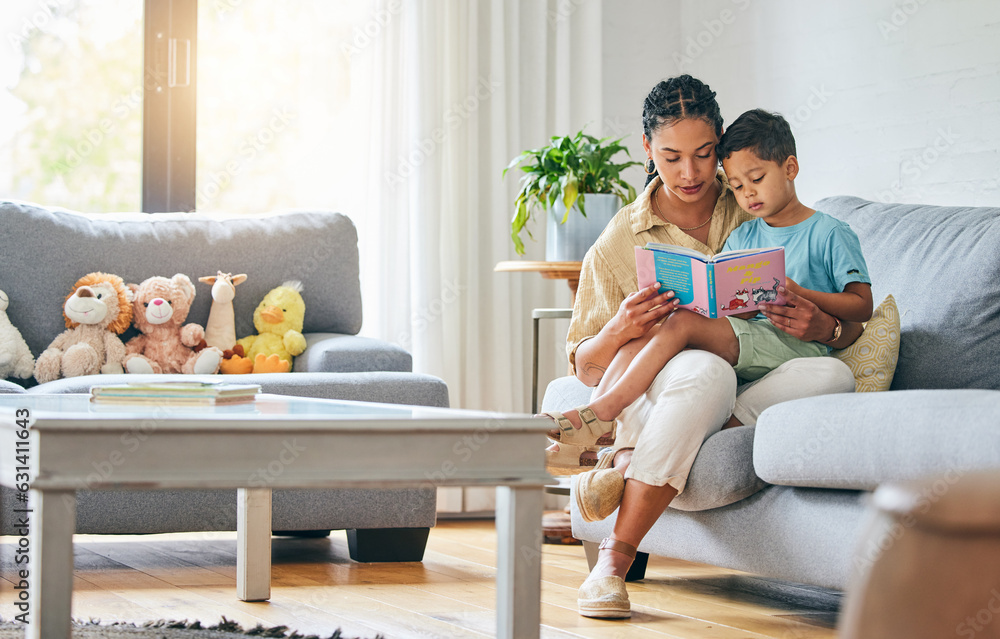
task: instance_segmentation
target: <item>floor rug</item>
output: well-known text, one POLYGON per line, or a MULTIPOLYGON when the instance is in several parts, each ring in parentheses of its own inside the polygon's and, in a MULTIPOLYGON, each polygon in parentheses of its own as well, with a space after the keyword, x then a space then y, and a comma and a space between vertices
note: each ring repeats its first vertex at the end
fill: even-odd
MULTIPOLYGON (((204 627, 201 622, 171 621, 164 620, 137 625, 133 624, 100 624, 96 622, 74 623, 72 629, 73 639, 245 639, 252 637, 275 639, 355 639, 342 634, 339 629, 328 636, 304 635, 291 631, 285 626, 266 628, 260 625, 249 629, 244 629, 238 624, 223 618, 219 624, 204 627)), ((0 621, 0 639, 24 639, 25 624, 0 621)), ((383 635, 378 635, 373 639, 384 639, 383 635)))

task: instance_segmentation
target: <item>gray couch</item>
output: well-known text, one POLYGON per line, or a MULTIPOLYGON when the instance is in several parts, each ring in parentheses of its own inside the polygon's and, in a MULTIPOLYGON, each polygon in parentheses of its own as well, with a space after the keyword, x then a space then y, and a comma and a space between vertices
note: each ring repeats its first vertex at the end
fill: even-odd
MULTIPOLYGON (((859 236, 871 273, 876 304, 888 294, 895 296, 901 317, 901 352, 890 392, 829 395, 783 403, 766 410, 755 425, 721 431, 706 441, 695 462, 685 492, 664 512, 640 546, 640 551, 737 569, 768 577, 843 590, 847 583, 870 492, 883 482, 939 475, 944 486, 973 470, 1000 466, 1000 209, 881 204, 850 197, 832 197, 819 202, 816 208, 848 222, 859 236)), ((591 391, 572 377, 555 380, 546 391, 542 410, 562 410, 586 402, 591 391)), ((572 533, 589 544, 610 535, 616 516, 597 523, 583 522, 573 502, 572 533)))
MULTIPOLYGON (((246 375, 224 379, 261 384, 264 393, 447 407, 447 386, 437 377, 412 373, 411 355, 393 344, 357 335, 362 322, 357 235, 353 223, 344 215, 328 212, 294 212, 256 217, 222 219, 193 214, 149 214, 133 213, 89 215, 17 202, 0 202, 0 288, 10 296, 8 315, 37 357, 63 329, 62 303, 75 281, 91 271, 114 273, 136 284, 151 276, 184 273, 193 279, 218 272, 246 273, 249 279, 237 288, 234 303, 237 337, 256 333, 252 323, 253 310, 268 290, 291 278, 301 280, 306 307, 304 331, 309 348, 295 359, 293 373, 246 375)), ((410 490, 275 491, 273 502, 273 529, 318 535, 333 529, 349 529, 352 555, 359 560, 420 560, 429 528, 436 522, 436 499, 432 491, 410 490)), ((144 533, 186 531, 235 530, 235 493, 231 491, 167 492, 81 491, 78 495, 77 531, 81 533, 144 533)), ((61 379, 35 386, 33 380, 0 380, 0 393, 86 393, 94 383, 117 383, 138 379, 128 375, 96 375, 61 379)), ((211 302, 210 286, 196 282, 197 294, 187 320, 205 326, 211 302)), ((14 534, 9 508, 0 508, 0 534, 14 534)), ((8 504, 12 494, 4 487, 0 500, 8 504)), ((134 332, 134 328, 121 337, 125 342, 134 332)), ((158 379, 194 377, 162 375, 158 379)))

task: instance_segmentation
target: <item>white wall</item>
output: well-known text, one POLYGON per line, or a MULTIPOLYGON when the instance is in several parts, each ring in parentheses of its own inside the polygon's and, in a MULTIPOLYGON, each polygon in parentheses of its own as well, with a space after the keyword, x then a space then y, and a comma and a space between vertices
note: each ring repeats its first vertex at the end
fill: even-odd
POLYGON ((796 187, 805 204, 829 195, 848 194, 874 200, 942 204, 1000 206, 1000 4, 994 0, 842 0, 835 2, 806 2, 790 0, 671 0, 605 0, 603 10, 603 73, 605 134, 618 134, 613 125, 628 133, 631 151, 641 159, 641 103, 649 89, 660 79, 688 71, 716 89, 727 124, 746 109, 760 107, 783 113, 793 124, 802 170, 796 187))

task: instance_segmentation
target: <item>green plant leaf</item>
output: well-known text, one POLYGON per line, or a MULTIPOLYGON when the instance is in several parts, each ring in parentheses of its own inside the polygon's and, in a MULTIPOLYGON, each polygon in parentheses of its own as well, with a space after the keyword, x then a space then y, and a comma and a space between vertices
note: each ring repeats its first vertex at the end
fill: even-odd
POLYGON ((611 158, 623 151, 630 158, 629 150, 621 144, 623 137, 613 140, 609 137, 598 139, 580 130, 572 135, 552 136, 548 145, 522 152, 511 161, 501 174, 504 179, 507 171, 519 165, 523 173, 515 206, 515 214, 511 222, 511 236, 518 254, 524 255, 524 246, 519 234, 523 230, 533 237, 527 225, 534 210, 549 210, 561 201, 566 209, 561 222, 566 224, 574 205, 585 217, 585 195, 592 193, 609 193, 617 196, 624 206, 635 199, 636 191, 631 185, 621 179, 621 171, 643 163, 630 160, 623 163, 614 163, 611 158))
POLYGON ((569 213, 576 202, 578 197, 578 182, 575 176, 571 174, 564 177, 560 182, 563 194, 562 201, 566 209, 561 223, 565 224, 568 219, 569 213))

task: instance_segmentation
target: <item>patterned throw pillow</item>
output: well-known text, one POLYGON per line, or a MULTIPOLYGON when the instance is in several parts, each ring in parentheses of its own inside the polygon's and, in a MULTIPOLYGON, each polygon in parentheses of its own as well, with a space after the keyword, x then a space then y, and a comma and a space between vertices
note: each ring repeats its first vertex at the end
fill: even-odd
POLYGON ((874 311, 871 320, 865 324, 864 332, 852 345, 845 349, 832 351, 832 355, 846 363, 855 377, 857 392, 887 391, 891 384, 897 362, 900 337, 900 320, 898 311, 893 295, 888 295, 874 311))

